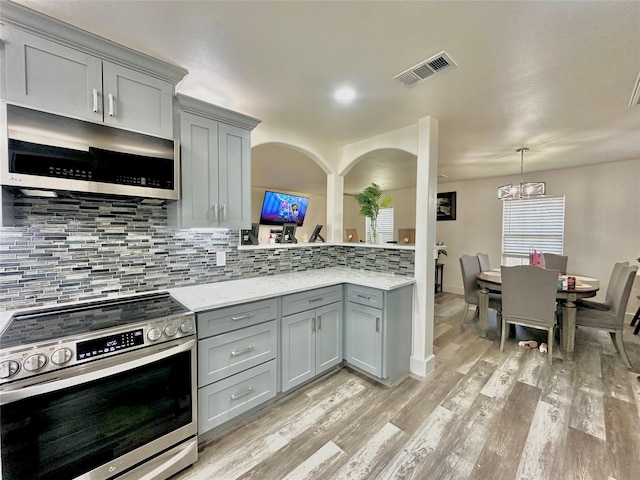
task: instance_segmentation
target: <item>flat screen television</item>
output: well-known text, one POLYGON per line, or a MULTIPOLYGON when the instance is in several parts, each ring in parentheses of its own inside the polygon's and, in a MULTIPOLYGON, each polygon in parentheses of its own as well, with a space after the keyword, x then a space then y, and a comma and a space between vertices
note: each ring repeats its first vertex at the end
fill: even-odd
POLYGON ((260 224, 267 225, 283 225, 286 223, 294 223, 298 226, 302 226, 304 221, 309 202, 309 198, 280 192, 266 191, 263 202, 260 219, 260 224))

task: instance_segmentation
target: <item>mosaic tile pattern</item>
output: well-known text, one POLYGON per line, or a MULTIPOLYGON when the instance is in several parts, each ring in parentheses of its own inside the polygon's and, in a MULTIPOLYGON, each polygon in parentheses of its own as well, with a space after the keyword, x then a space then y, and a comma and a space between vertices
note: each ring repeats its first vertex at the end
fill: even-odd
POLYGON ((74 198, 43 199, 14 197, 15 226, 0 229, 0 310, 4 310, 104 297, 169 288, 342 265, 365 270, 392 272, 405 275, 413 275, 414 252, 410 250, 361 249, 330 245, 291 249, 238 250, 239 232, 227 230, 181 230, 168 227, 166 207, 152 202, 139 202, 133 199, 109 199, 78 196, 74 198), (226 251, 226 267, 215 266, 217 251, 226 251))

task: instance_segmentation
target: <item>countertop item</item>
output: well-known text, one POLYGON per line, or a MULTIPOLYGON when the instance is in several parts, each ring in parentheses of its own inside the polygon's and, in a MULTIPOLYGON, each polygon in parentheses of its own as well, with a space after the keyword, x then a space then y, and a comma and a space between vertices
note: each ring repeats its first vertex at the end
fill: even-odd
POLYGON ((376 288, 382 290, 391 290, 415 283, 414 277, 369 271, 352 269, 345 267, 330 268, 257 277, 170 289, 169 291, 174 298, 190 310, 197 312, 289 294, 323 287, 345 283, 376 288))

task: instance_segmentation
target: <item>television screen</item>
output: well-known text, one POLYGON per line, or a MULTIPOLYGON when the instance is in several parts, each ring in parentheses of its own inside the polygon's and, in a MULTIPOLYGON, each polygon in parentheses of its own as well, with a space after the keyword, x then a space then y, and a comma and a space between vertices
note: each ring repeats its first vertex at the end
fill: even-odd
POLYGON ((265 194, 260 217, 260 224, 267 225, 282 225, 286 223, 294 223, 298 226, 302 226, 309 202, 309 198, 278 192, 266 191, 265 194))

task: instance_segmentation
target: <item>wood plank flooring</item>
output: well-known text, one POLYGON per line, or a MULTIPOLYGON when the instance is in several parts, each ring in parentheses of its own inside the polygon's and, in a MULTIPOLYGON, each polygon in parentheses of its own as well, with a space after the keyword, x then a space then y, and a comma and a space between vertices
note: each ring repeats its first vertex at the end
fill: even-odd
POLYGON ((494 319, 487 339, 478 337, 475 320, 462 324, 464 299, 456 294, 440 293, 436 297, 436 323, 434 328, 436 368, 426 379, 406 378, 393 388, 387 388, 345 368, 303 388, 247 418, 218 437, 200 445, 199 462, 171 478, 177 480, 418 479, 422 480, 455 479, 500 480, 518 479, 637 480, 640 476, 640 383, 637 378, 640 367, 640 339, 628 325, 623 338, 636 374, 626 370, 608 335, 581 328, 576 333, 575 361, 565 363, 556 342, 553 365, 549 367, 545 354, 516 346, 519 339, 543 339, 544 333, 517 328, 516 338, 508 341, 504 352, 499 351, 498 329, 494 319))

